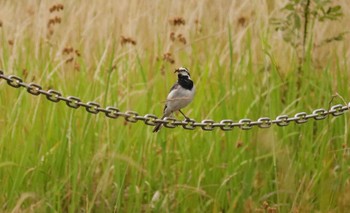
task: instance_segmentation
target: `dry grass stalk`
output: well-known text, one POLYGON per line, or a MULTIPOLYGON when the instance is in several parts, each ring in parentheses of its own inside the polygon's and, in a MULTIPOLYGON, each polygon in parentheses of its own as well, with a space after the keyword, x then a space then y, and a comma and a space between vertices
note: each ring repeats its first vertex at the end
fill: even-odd
POLYGON ((128 44, 134 45, 134 47, 137 43, 136 40, 130 37, 121 36, 121 40, 120 43, 122 46, 128 44))
POLYGON ((170 18, 169 22, 171 25, 176 26, 185 25, 186 23, 184 18, 180 17, 175 17, 171 19, 170 18))

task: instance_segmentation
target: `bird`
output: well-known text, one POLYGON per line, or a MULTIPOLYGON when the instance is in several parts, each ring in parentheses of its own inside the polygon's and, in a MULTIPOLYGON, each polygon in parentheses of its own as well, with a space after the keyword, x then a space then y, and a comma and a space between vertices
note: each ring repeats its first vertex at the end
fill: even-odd
MULTIPOLYGON (((178 79, 176 83, 172 86, 167 97, 166 103, 164 107, 162 119, 166 117, 170 117, 174 112, 178 111, 184 116, 186 120, 191 120, 180 110, 185 107, 190 103, 191 103, 194 97, 195 93, 195 88, 194 84, 192 80, 188 69, 184 67, 179 67, 181 68, 176 69, 174 73, 177 73, 178 79)), ((153 132, 158 132, 162 126, 162 123, 158 123, 153 130, 153 132)))

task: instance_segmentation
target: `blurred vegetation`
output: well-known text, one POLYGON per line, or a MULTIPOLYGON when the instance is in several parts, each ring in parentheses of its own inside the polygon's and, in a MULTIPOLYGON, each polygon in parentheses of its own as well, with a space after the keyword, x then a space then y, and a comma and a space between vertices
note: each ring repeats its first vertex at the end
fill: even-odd
MULTIPOLYGON (((314 109, 345 102, 340 98, 331 98, 338 93, 345 101, 349 101, 349 65, 350 43, 346 31, 350 26, 349 4, 348 0, 330 1, 224 1, 175 1, 171 2, 153 1, 72 1, 64 0, 60 2, 29 0, 24 2, 0 1, 0 68, 8 75, 13 74, 31 82, 60 91, 66 96, 71 95, 79 97, 85 102, 94 101, 107 106, 114 106, 124 111, 131 110, 143 115, 148 113, 161 115, 165 98, 176 78, 173 74, 174 69, 181 66, 189 67, 197 89, 195 100, 183 111, 194 120, 212 119, 216 120, 269 117, 285 114, 292 116, 298 112, 310 112, 314 109), (296 75, 301 69, 303 75, 296 75)), ((157 134, 152 133, 152 128, 140 122, 132 124, 120 119, 107 119, 102 115, 91 115, 80 109, 74 110, 61 103, 54 104, 43 97, 33 97, 23 89, 16 90, 0 80, 0 211, 7 212, 260 212, 346 212, 350 207, 349 116, 331 117, 321 121, 310 121, 302 125, 292 124, 282 128, 261 129, 205 132, 199 129, 188 131, 181 128, 169 129, 164 128, 157 134)))

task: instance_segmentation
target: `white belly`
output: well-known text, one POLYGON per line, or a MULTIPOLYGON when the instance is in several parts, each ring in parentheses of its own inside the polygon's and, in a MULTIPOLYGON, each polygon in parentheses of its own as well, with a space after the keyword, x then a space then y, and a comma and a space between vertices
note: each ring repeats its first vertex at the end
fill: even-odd
POLYGON ((193 99, 195 91, 195 87, 191 88, 193 89, 191 90, 184 89, 180 87, 179 88, 172 91, 168 95, 166 104, 167 106, 165 110, 165 114, 168 116, 172 113, 181 109, 187 106, 193 99))

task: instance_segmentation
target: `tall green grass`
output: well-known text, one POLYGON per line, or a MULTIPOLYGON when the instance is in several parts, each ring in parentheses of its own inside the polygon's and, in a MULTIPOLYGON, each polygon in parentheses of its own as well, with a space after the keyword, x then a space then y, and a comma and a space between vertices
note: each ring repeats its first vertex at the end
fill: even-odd
MULTIPOLYGON (((348 114, 299 125, 293 123, 286 127, 262 129, 205 132, 199 129, 188 131, 181 128, 170 129, 164 128, 157 134, 152 133, 152 127, 139 122, 135 124, 125 122, 122 118, 110 119, 101 114, 93 115, 82 109, 73 110, 62 103, 51 103, 44 97, 31 96, 23 89, 13 89, 0 80, 0 211, 71 212, 247 212, 255 211, 280 212, 344 212, 350 208, 349 138, 348 114)), ((27 82, 34 81, 46 89, 53 88, 65 94, 80 97, 84 102, 93 101, 125 110, 133 110, 143 115, 149 113, 160 115, 168 90, 176 80, 173 70, 180 66, 188 66, 197 88, 195 100, 184 111, 193 119, 233 119, 269 117, 285 114, 292 116, 298 112, 310 112, 317 108, 327 108, 332 97, 336 92, 349 101, 348 40, 320 48, 308 48, 303 75, 299 86, 295 71, 298 65, 292 50, 269 28, 268 19, 283 2, 277 1, 255 4, 221 1, 185 2, 167 3, 163 2, 139 3, 135 1, 94 3, 63 1, 64 11, 50 13, 49 9, 52 5, 46 2, 28 1, 24 4, 13 2, 0 2, 0 19, 4 25, 0 28, 0 66, 5 73, 19 76, 27 82), (53 35, 48 37, 47 21, 56 16, 61 17, 62 23, 55 26, 53 35), (171 32, 184 35, 188 43, 173 42, 168 38, 171 32), (181 26, 171 26, 167 20, 181 15, 187 23, 181 26), (136 45, 120 44, 120 36, 129 36, 137 41, 136 45), (171 64, 161 58, 165 52, 171 52, 176 62, 171 64), (80 55, 62 53, 65 47, 73 47, 80 55), (239 24, 238 18, 245 18, 245 24, 239 24), (74 61, 67 61, 72 56, 74 61)), ((328 33, 344 27, 340 22, 328 33)), ((339 98, 335 98, 331 105, 344 102, 339 98)), ((349 6, 345 0, 342 4, 345 10, 349 6)), ((344 20, 348 26, 349 15, 345 15, 344 20)), ((325 26, 316 29, 323 31, 325 26)))

